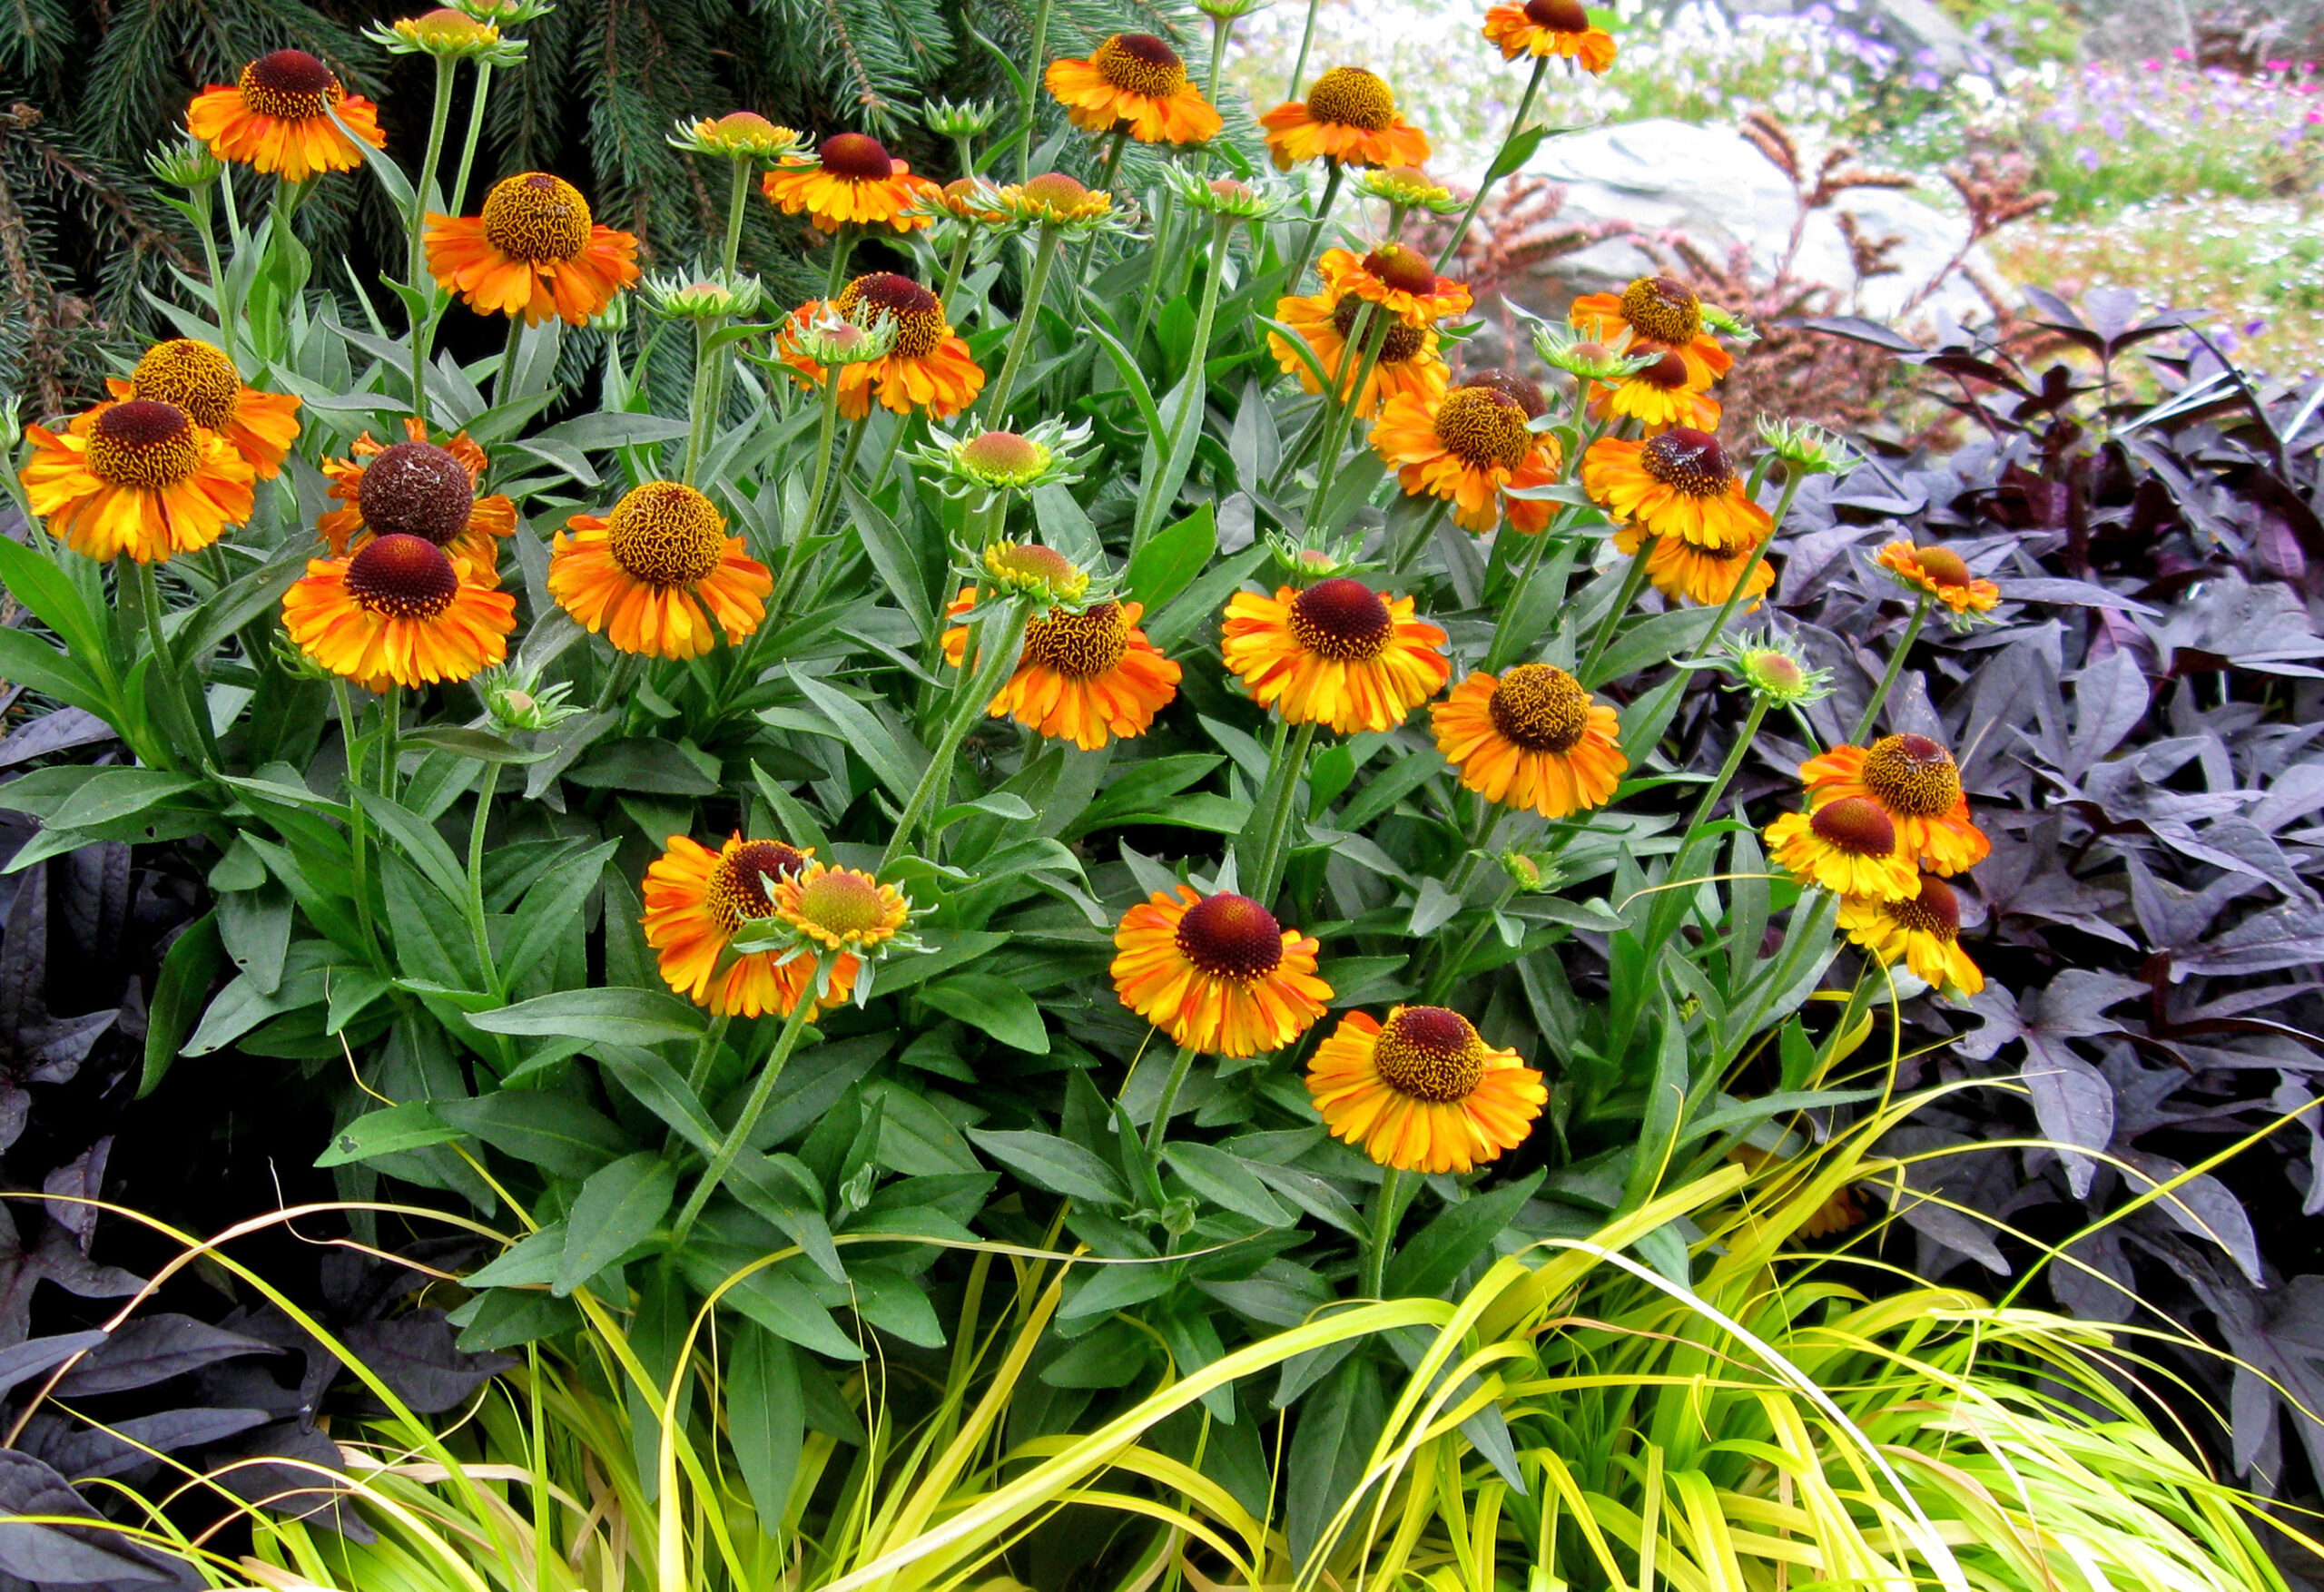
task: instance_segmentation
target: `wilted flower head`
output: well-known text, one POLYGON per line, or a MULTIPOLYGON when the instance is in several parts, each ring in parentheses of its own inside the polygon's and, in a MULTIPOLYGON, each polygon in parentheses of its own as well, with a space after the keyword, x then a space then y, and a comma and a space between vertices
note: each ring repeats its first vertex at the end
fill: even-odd
POLYGON ((1812 667, 1793 641, 1772 631, 1758 635, 1728 635, 1720 642, 1728 664, 1744 687, 1775 707, 1799 707, 1822 700, 1830 693, 1830 671, 1812 667))
POLYGON ((674 319, 703 321, 753 315, 763 301, 763 292, 755 277, 739 273, 730 274, 721 271, 699 278, 663 277, 646 279, 640 288, 650 306, 658 313, 674 319))
POLYGON ((985 551, 982 561, 986 575, 1000 589, 1029 598, 1043 605, 1079 601, 1090 588, 1090 575, 1059 552, 1037 543, 999 542, 985 551))
POLYGON ((1757 421, 1758 433, 1769 450, 1785 462, 1809 474, 1831 473, 1846 467, 1851 457, 1843 442, 1823 428, 1809 422, 1772 418, 1762 414, 1757 421))
POLYGON ((203 142, 189 140, 166 142, 156 146, 147 158, 147 168, 157 182, 195 192, 215 185, 223 171, 222 164, 203 142))
POLYGON ((720 117, 679 123, 668 141, 675 146, 704 154, 772 162, 799 150, 805 141, 803 134, 752 112, 734 112, 720 117))
POLYGON ((957 139, 974 138, 990 131, 998 117, 1000 107, 996 101, 976 101, 958 103, 940 98, 927 105, 921 115, 923 124, 931 131, 941 135, 957 139))
POLYGON ((1423 170, 1415 166, 1363 168, 1355 182, 1360 191, 1395 205, 1428 210, 1438 214, 1452 214, 1463 207, 1451 191, 1439 183, 1423 170))
POLYGON ((1088 442, 1091 430, 1088 423, 1071 427, 1049 418, 1021 432, 994 429, 955 437, 931 426, 931 441, 916 450, 917 457, 943 474, 949 486, 1027 493, 1040 486, 1067 483, 1080 477, 1074 453, 1088 442))

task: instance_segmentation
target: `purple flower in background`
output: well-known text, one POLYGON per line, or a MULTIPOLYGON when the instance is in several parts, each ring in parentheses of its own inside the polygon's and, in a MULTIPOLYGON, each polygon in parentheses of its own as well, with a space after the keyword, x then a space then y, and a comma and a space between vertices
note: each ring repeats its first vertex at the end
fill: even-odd
POLYGON ((1820 26, 1830 26, 1834 25, 1836 18, 1831 7, 1819 0, 1817 4, 1811 5, 1804 15, 1812 23, 1820 26))
POLYGON ((2086 145, 2077 146, 2074 154, 2075 158, 2087 171, 2094 173, 2103 166, 2102 157, 2093 149, 2086 145))
POLYGON ((2102 113, 2099 120, 2101 129, 2108 140, 2118 142, 2124 139, 2125 128, 2122 117, 2115 112, 2110 110, 2102 113))
POLYGON ((1908 81, 1912 87, 1928 93, 1938 93, 1943 87, 1943 79, 1936 72, 1925 69, 1914 73, 1908 81))
POLYGON ((2265 319, 2255 319, 2245 323, 2242 329, 2243 335, 2247 338, 2255 338, 2264 334, 2270 324, 2265 319))

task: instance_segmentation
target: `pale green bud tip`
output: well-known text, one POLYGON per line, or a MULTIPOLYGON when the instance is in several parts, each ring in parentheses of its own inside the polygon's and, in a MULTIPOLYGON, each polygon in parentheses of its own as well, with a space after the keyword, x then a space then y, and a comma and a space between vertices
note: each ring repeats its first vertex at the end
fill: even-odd
POLYGON ((1015 593, 1050 601, 1076 601, 1089 588, 1089 575, 1059 552, 1039 544, 1000 543, 990 548, 984 556, 985 568, 998 585, 1015 593))

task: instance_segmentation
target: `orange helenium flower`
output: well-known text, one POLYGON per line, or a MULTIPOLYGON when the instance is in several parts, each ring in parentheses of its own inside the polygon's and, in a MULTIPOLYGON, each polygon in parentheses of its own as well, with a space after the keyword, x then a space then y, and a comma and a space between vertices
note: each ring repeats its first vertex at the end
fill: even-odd
POLYGON ((1594 417, 1638 420, 1649 438, 1677 427, 1709 433, 1716 431, 1723 412, 1720 404, 1691 383, 1692 373, 1683 355, 1672 351, 1662 353, 1658 362, 1609 388, 1592 384, 1590 409, 1594 417))
POLYGON ((1230 598, 1225 613, 1222 649, 1226 667, 1242 679, 1256 702, 1294 723, 1318 722, 1339 733, 1387 731, 1399 725, 1413 707, 1435 695, 1449 679, 1450 666, 1441 651, 1446 632, 1414 616, 1412 597, 1386 598, 1360 581, 1336 576, 1303 590, 1281 586, 1273 598, 1242 591, 1230 598))
POLYGON ((1935 988, 1974 996, 1984 987, 1983 973, 1959 946, 1960 908, 1957 893, 1942 879, 1925 874, 1918 876, 1916 895, 1895 900, 1859 899, 1843 899, 1837 922, 1850 941, 1867 950, 1886 967, 1903 959, 1911 972, 1935 988))
MULTIPOLYGON (((814 852, 771 840, 745 840, 737 831, 715 852, 683 835, 671 835, 665 853, 648 865, 641 883, 645 939, 657 954, 659 971, 671 990, 706 1007, 714 1016, 788 1017, 803 996, 811 999, 816 960, 811 954, 784 958, 779 950, 729 955, 727 948, 743 923, 776 916, 769 883, 793 878, 809 865, 814 852)), ((812 1004, 810 1017, 851 997, 861 962, 844 953, 834 959, 826 999, 812 1004)))
MULTIPOLYGON (((1723 606, 1734 591, 1754 551, 1768 538, 1764 536, 1747 543, 1718 548, 1699 546, 1676 534, 1650 537, 1636 525, 1618 530, 1612 541, 1619 551, 1634 555, 1645 546, 1647 576, 1658 591, 1673 603, 1683 599, 1706 606, 1723 606)), ((1762 557, 1752 571, 1742 613, 1753 613, 1774 583, 1775 572, 1770 563, 1762 557)))
POLYGON ((338 79, 320 60, 303 51, 285 48, 253 60, 241 68, 236 86, 211 86, 191 101, 186 113, 186 128, 221 160, 247 164, 296 184, 324 171, 352 170, 363 161, 359 146, 330 119, 333 109, 350 132, 378 149, 387 142, 377 122, 377 107, 365 98, 347 95, 338 79))
POLYGON ((1598 703, 1571 673, 1545 663, 1526 662, 1498 676, 1475 672, 1429 711, 1438 749, 1459 771, 1462 784, 1492 802, 1532 811, 1551 821, 1602 805, 1612 797, 1629 764, 1619 744, 1618 716, 1613 707, 1598 703))
POLYGON ((1807 812, 1792 811, 1781 815, 1766 830, 1769 858, 1794 876, 1848 898, 1897 899, 1913 894, 1917 876, 1910 857, 1899 851, 1897 828, 1875 801, 1853 796, 1824 804, 1807 812))
POLYGON ((1410 1006, 1393 1008, 1384 1025, 1362 1012, 1350 1012, 1316 1047, 1305 1082, 1312 1099, 1332 1136, 1362 1147, 1377 1164, 1400 1170, 1427 1173, 1465 1173, 1523 1142, 1549 1097, 1541 1072, 1524 1066, 1514 1051, 1488 1047, 1465 1017, 1445 1007, 1410 1006))
POLYGON ((153 345, 140 359, 128 381, 107 378, 108 392, 114 399, 151 399, 175 406, 197 427, 222 434, 260 479, 273 479, 301 427, 296 415, 301 401, 294 396, 268 393, 243 385, 232 362, 217 347, 199 339, 175 339, 153 345))
MULTIPOLYGON (((1448 367, 1438 352, 1439 336, 1433 328, 1418 328, 1376 309, 1364 339, 1378 349, 1362 392, 1354 397, 1354 414, 1367 418, 1376 415, 1384 398, 1396 395, 1430 402, 1442 398, 1449 379, 1448 367)), ((1275 319, 1296 334, 1334 385, 1342 402, 1347 401, 1362 360, 1349 355, 1349 336, 1363 300, 1352 292, 1336 294, 1328 288, 1318 295, 1285 297, 1276 305, 1275 319)), ((1291 341, 1280 332, 1268 332, 1269 348, 1284 372, 1295 376, 1306 392, 1319 393, 1323 387, 1291 341)))
POLYGON ((1427 327, 1446 317, 1466 312, 1473 302, 1469 288, 1456 280, 1438 274, 1426 256, 1400 241, 1384 241, 1360 257, 1346 249, 1326 249, 1316 266, 1326 292, 1334 296, 1351 295, 1381 307, 1411 327, 1427 327))
POLYGON ((635 236, 594 223, 588 203, 574 186, 547 172, 528 172, 505 179, 489 190, 479 216, 457 218, 430 212, 425 237, 428 267, 440 286, 458 292, 477 313, 522 316, 529 326, 554 315, 576 327, 604 311, 619 290, 638 279, 635 236))
POLYGON ((395 534, 377 537, 350 557, 309 561, 307 575, 290 588, 283 600, 283 623, 292 641, 320 665, 379 693, 395 684, 409 687, 461 681, 506 660, 506 641, 515 624, 515 596, 473 580, 442 548, 419 536, 395 534))
MULTIPOLYGON (((1029 621, 1018 667, 988 707, 990 717, 1010 716, 1045 737, 1071 740, 1083 750, 1098 750, 1111 737, 1128 739, 1146 733, 1157 712, 1176 697, 1181 665, 1159 654, 1138 626, 1142 604, 1104 601, 1076 614, 1059 606, 1029 621)), ((940 640, 949 663, 960 666, 970 633, 966 624, 947 628, 940 640)), ((949 617, 970 612, 978 599, 978 588, 967 587, 948 606, 949 617)))
POLYGON ((474 491, 487 465, 484 450, 461 431, 438 447, 428 443, 426 424, 416 418, 405 418, 406 442, 384 446, 366 431, 350 447, 351 460, 326 458, 321 468, 331 482, 328 496, 343 506, 320 515, 316 526, 336 555, 361 546, 374 535, 393 532, 422 536, 464 561, 472 578, 497 585, 500 539, 514 535, 517 519, 512 500, 499 494, 478 497, 474 491))
POLYGON ((1501 49, 1507 61, 1529 54, 1537 58, 1554 54, 1574 60, 1591 74, 1604 74, 1616 59, 1617 44, 1610 33, 1590 24, 1582 0, 1525 0, 1524 5, 1496 5, 1488 11, 1482 28, 1483 35, 1501 49))
POLYGON ((1955 616, 1989 613, 2001 600, 2000 589, 1994 582, 1974 576, 1964 560, 1953 549, 1940 545, 1918 546, 1908 541, 1897 539, 1881 547, 1876 562, 1905 589, 1933 597, 1955 616))
POLYGON ((1370 436, 1371 444, 1387 467, 1396 470, 1405 494, 1426 493, 1452 503, 1454 523, 1479 535, 1492 531, 1505 514, 1513 528, 1525 535, 1538 535, 1547 527, 1551 506, 1548 502, 1506 496, 1507 490, 1546 486, 1556 480, 1561 462, 1555 437, 1531 430, 1523 402, 1498 387, 1478 384, 1454 388, 1435 400, 1403 394, 1386 399, 1370 436))
POLYGON ((1084 130, 1107 133, 1122 128, 1141 142, 1201 144, 1221 131, 1222 118, 1189 80, 1183 60, 1164 40, 1148 34, 1116 34, 1106 40, 1088 59, 1059 58, 1049 64, 1044 81, 1050 93, 1068 107, 1070 121, 1084 130))
POLYGON ((815 228, 834 234, 845 224, 886 225, 900 234, 931 224, 931 216, 919 207, 940 192, 937 184, 911 173, 906 162, 892 159, 881 142, 862 133, 839 133, 822 142, 815 162, 792 161, 765 175, 762 186, 766 197, 788 214, 805 212, 815 228))
MULTIPOLYGON (((937 295, 903 275, 883 271, 856 277, 829 307, 852 321, 888 317, 895 327, 895 340, 886 355, 840 368, 840 412, 850 420, 864 418, 875 394, 881 406, 901 416, 920 409, 938 418, 951 418, 973 403, 984 386, 985 375, 948 321, 937 295)), ((783 359, 807 384, 823 381, 826 369, 807 357, 798 347, 799 334, 825 312, 825 301, 812 300, 793 311, 778 341, 783 359)))
POLYGON ((1897 829, 1899 854, 1930 871, 1950 877, 1974 866, 1990 853, 1990 842, 1971 819, 1958 770, 1949 751, 1929 737, 1907 733, 1883 737, 1868 750, 1851 746, 1837 747, 1804 762, 1799 768, 1812 807, 1847 798, 1866 798, 1878 806, 1897 829))
POLYGON ((1322 1016, 1334 992, 1316 974, 1317 940, 1282 928, 1273 914, 1252 899, 1230 892, 1201 896, 1181 884, 1175 898, 1160 891, 1126 911, 1114 938, 1118 953, 1109 970, 1123 1004, 1166 1033, 1176 1043, 1208 1054, 1236 1057, 1263 1054, 1288 1045, 1322 1016))
POLYGON ((1699 430, 1680 427, 1642 442, 1603 437, 1590 445, 1581 464, 1581 482, 1592 498, 1616 520, 1659 536, 1677 536, 1699 546, 1718 549, 1750 546, 1773 533, 1772 515, 1751 499, 1718 439, 1699 430))
POLYGON ((1362 68, 1344 66, 1324 73, 1311 85, 1305 101, 1286 102, 1260 118, 1275 164, 1281 170, 1322 157, 1362 166, 1417 166, 1425 163, 1431 150, 1426 134, 1397 115, 1393 94, 1384 80, 1362 68))
POLYGON ((1732 358, 1704 329, 1700 300, 1684 284, 1664 276, 1635 280, 1621 295, 1596 294, 1578 297, 1570 309, 1570 322, 1586 337, 1611 345, 1625 329, 1630 336, 1621 350, 1631 357, 1653 352, 1679 352, 1688 369, 1686 386, 1705 391, 1732 367, 1732 358))
POLYGON ((681 659, 706 654, 722 628, 731 645, 753 633, 763 620, 773 581, 768 568, 748 555, 743 537, 727 536, 725 519, 702 492, 676 482, 654 480, 625 493, 608 516, 574 515, 555 540, 547 578, 549 594, 575 620, 594 634, 603 632, 619 652, 681 659))
POLYGON ((174 405, 150 399, 103 403, 74 418, 62 435, 34 424, 24 430, 34 452, 19 473, 32 512, 43 516, 50 532, 86 556, 106 563, 124 553, 139 563, 161 561, 209 545, 251 515, 253 471, 222 436, 196 425, 174 405))

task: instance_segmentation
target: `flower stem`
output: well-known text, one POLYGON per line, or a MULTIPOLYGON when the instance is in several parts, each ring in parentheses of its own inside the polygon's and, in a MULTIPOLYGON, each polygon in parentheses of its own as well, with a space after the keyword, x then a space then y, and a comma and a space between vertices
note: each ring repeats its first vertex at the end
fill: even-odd
MULTIPOLYGON (((1490 174, 1499 164, 1522 130, 1551 57, 1539 57, 1508 131, 1487 171, 1490 174)), ((1492 184, 1490 180, 1481 180, 1471 201, 1437 259, 1434 268, 1442 273, 1457 253, 1492 184)))
POLYGON ((133 561, 133 582, 151 647, 167 699, 174 704, 174 712, 186 720, 181 730, 188 752, 200 759, 205 767, 214 770, 218 762, 216 747, 204 698, 184 677, 177 655, 168 641, 163 623, 166 612, 151 562, 133 561))
MULTIPOLYGON (((695 321, 695 360, 689 402, 689 423, 681 479, 684 484, 693 486, 715 424, 713 390, 716 384, 714 372, 715 360, 709 343, 721 323, 717 319, 706 319, 695 321)), ((715 358, 724 357, 721 350, 715 358)))
POLYGON ((1643 545, 1631 557, 1631 565, 1625 576, 1615 604, 1605 618, 1590 649, 1575 673, 1577 677, 1585 687, 1590 685, 1592 670, 1612 643, 1621 620, 1631 607, 1647 578, 1647 548, 1643 545))
POLYGON ((1484 666, 1489 672, 1497 672, 1509 663, 1503 650, 1511 620, 1522 610, 1527 595, 1554 535, 1548 526, 1531 537, 1526 557, 1505 600, 1501 604, 1492 640, 1487 652, 1484 666))
POLYGON ((698 1099, 705 1088, 718 1051, 731 1022, 731 1012, 715 1016, 700 1038, 689 1067, 687 1082, 690 1090, 698 1099))
POLYGON ((1883 678, 1866 704, 1850 737, 1850 744, 1861 743, 1876 723, 1881 710, 1900 673, 1906 657, 1923 628, 1933 605, 1933 597, 1924 595, 1920 599, 1905 632, 1893 653, 1883 678))
MULTIPOLYGON (((1714 621, 1695 650, 1694 657, 1699 659, 1709 652, 1725 632, 1727 624, 1746 595, 1751 578, 1762 563, 1806 476, 1804 472, 1794 471, 1787 483, 1773 518, 1768 535, 1761 539, 1738 574, 1738 577, 1714 621)), ((1640 556, 1643 558, 1646 550, 1642 547, 1640 556)))
POLYGON ((1125 346, 1135 353, 1139 348, 1157 300, 1158 288, 1167 265, 1171 260, 1170 246, 1176 216, 1177 189, 1165 185, 1157 217, 1154 246, 1146 281, 1142 290, 1132 337, 1125 346))
POLYGON ((1371 1231, 1365 1245, 1363 1261, 1362 1297, 1380 1298, 1384 1291, 1384 1276, 1392 1241, 1402 1206, 1402 1173, 1395 1167, 1386 1167, 1374 1203, 1371 1231))
POLYGON ((467 188, 480 135, 494 66, 488 57, 478 60, 472 93, 472 102, 460 157, 457 166, 454 184, 448 197, 448 212, 456 215, 462 213, 467 188))
POLYGON ((1284 291, 1296 294, 1301 280, 1321 239, 1343 178, 1343 166, 1337 159, 1326 156, 1327 167, 1326 182, 1320 197, 1316 212, 1285 279, 1284 291))
POLYGON ((400 724, 403 693, 401 684, 391 683, 379 699, 381 752, 378 787, 380 793, 391 801, 398 800, 400 724))
POLYGON ((1287 862, 1288 840, 1298 790, 1316 729, 1315 721, 1298 724, 1273 782, 1274 805, 1270 812, 1250 890, 1251 898, 1265 906, 1274 899, 1287 862))
POLYGON ((1748 714, 1717 776, 1706 789, 1688 826, 1684 841, 1691 842, 1703 828, 1738 771, 1769 708, 1768 699, 1755 693, 1748 714))
POLYGON ((1167 1125, 1197 1050, 1194 1046, 1182 1046, 1167 1077, 1147 1132, 1147 1159, 1157 1184, 1160 1155, 1167 1137, 1167 1125))
POLYGON ((190 201, 196 212, 197 226, 219 322, 222 349, 231 364, 236 360, 236 317, 232 310, 230 290, 222 264, 213 231, 213 201, 207 187, 194 190, 190 201))
MULTIPOLYGON (((815 1003, 814 989, 821 986, 832 960, 831 953, 817 953, 814 978, 800 993, 777 1041, 741 1112, 671 1227, 672 1248, 681 1245, 692 1226, 747 1144, 767 1106, 775 1085, 798 1044, 815 1003)), ((705 1040, 714 1056, 715 1039, 706 1033, 705 1040)))
POLYGON ((731 160, 732 172, 726 230, 722 252, 723 271, 730 275, 736 270, 753 169, 753 162, 738 155, 731 160))
POLYGON ((1410 541, 1394 551, 1390 566, 1391 575, 1401 576, 1425 548, 1452 506, 1449 499, 1438 498, 1433 501, 1410 541))
POLYGON ((964 656, 966 667, 975 671, 970 684, 957 702, 926 770, 914 788, 879 865, 880 872, 889 869, 907 852, 913 834, 932 804, 940 789, 949 787, 953 761, 972 723, 982 712, 1018 663, 1028 616, 1026 600, 1011 596, 1000 618, 999 634, 992 633, 995 615, 986 614, 972 630, 964 656))
POLYGON ((1030 35, 1027 71, 1021 108, 1022 126, 1019 134, 1018 179, 1020 183, 1029 176, 1029 159, 1035 133, 1038 97, 1044 82, 1046 43, 1053 0, 1038 0, 1030 35))
POLYGON ((988 405, 988 414, 996 424, 1005 420, 1007 405, 1027 349, 1062 235, 1060 228, 1046 223, 1041 226, 1026 290, 999 378, 995 382, 988 405))
MULTIPOLYGON (((1187 385, 1199 378, 1206 382, 1206 363, 1233 229, 1233 218, 1222 214, 1214 219, 1207 275, 1185 371, 1177 391, 1186 400, 1168 422, 1170 432, 1160 443, 1160 457, 1175 457, 1188 426, 1200 427, 1205 408, 1199 393, 1187 385)), ((1157 527, 1170 503, 1164 495, 1147 488, 1140 492, 1128 552, 1134 558, 1157 527)))
POLYGON ((1107 152, 1102 162, 1098 189, 1109 192, 1113 191, 1120 160, 1128 137, 1128 125, 1125 123, 1111 134, 1107 152))
POLYGON ((1426 985, 1422 1002, 1432 1005, 1440 1004, 1468 959, 1492 928, 1497 916, 1512 898, 1516 890, 1516 883, 1512 879, 1504 887, 1492 907, 1481 918, 1477 924, 1452 954, 1441 959, 1426 985))
POLYGON ((350 811, 350 875, 359 928, 376 966, 381 959, 372 919, 368 881, 368 823, 363 807, 355 798, 355 791, 362 787, 366 759, 363 745, 357 731, 357 718, 345 677, 334 673, 330 685, 341 724, 346 762, 345 785, 350 811))
POLYGON ((971 247, 972 237, 964 225, 950 256, 942 283, 940 300, 948 322, 955 318, 954 299, 960 289, 971 247))
POLYGON ((1336 475, 1346 436, 1362 396, 1393 324, 1391 318, 1379 312, 1381 307, 1366 300, 1357 309, 1335 377, 1333 406, 1326 418, 1319 456, 1317 487, 1309 501, 1308 520, 1311 526, 1316 524, 1336 475), (1355 357, 1353 385, 1347 383, 1349 357, 1355 357))
POLYGON ((418 302, 410 316, 410 403, 413 415, 424 421, 428 414, 424 378, 432 322, 433 292, 426 264, 425 234, 429 196, 441 154, 448 119, 450 93, 457 62, 448 56, 436 61, 433 109, 424 162, 413 176, 413 213, 408 219, 409 243, 408 280, 418 302))
POLYGON ((468 856, 468 916, 485 992, 505 1002, 507 991, 501 985, 491 946, 487 915, 483 872, 488 817, 498 778, 498 764, 483 762, 477 793, 468 856))
POLYGON ((1310 53, 1318 7, 1318 0, 1309 0, 1300 44, 1287 84, 1285 96, 1286 100, 1298 100, 1305 65, 1310 53))

